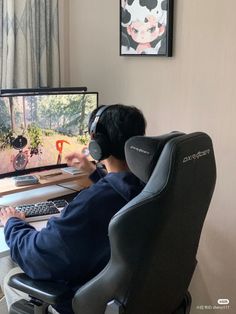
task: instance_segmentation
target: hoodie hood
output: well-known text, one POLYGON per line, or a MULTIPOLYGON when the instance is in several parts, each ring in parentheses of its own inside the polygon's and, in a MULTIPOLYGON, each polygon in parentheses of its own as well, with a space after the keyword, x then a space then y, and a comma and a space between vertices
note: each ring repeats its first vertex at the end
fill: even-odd
POLYGON ((120 172, 116 173, 108 173, 104 179, 105 180, 111 185, 113 189, 123 197, 127 202, 136 196, 141 192, 145 185, 145 184, 132 173, 130 172, 120 172))

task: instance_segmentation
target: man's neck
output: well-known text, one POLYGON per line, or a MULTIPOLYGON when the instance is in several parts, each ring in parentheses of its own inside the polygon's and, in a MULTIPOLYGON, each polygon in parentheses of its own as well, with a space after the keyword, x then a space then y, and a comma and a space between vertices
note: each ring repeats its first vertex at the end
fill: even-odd
POLYGON ((113 172, 118 172, 129 171, 129 169, 126 162, 118 159, 112 156, 110 156, 102 162, 104 163, 104 164, 106 168, 108 173, 113 172))

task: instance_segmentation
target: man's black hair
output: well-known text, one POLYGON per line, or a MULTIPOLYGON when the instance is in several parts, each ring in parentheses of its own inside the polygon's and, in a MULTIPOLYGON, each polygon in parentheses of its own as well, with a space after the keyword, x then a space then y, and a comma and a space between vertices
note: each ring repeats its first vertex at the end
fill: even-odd
MULTIPOLYGON (((104 111, 101 115, 98 123, 96 127, 96 133, 101 133, 107 136, 110 146, 110 151, 113 156, 121 160, 125 160, 124 146, 126 141, 131 137, 137 135, 144 135, 146 127, 146 121, 144 117, 142 112, 137 108, 133 106, 128 106, 120 104, 114 104, 104 111)), ((89 130, 92 123, 99 108, 97 108, 91 113, 89 121, 89 130)))

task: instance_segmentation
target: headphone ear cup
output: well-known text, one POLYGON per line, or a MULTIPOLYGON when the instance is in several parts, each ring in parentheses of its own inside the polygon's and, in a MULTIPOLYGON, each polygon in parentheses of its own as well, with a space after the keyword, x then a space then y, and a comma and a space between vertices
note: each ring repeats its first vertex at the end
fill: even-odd
POLYGON ((103 134, 99 133, 95 134, 93 139, 90 141, 89 146, 89 150, 90 154, 95 160, 100 161, 110 156, 110 150, 109 146, 110 146, 108 138, 103 134))

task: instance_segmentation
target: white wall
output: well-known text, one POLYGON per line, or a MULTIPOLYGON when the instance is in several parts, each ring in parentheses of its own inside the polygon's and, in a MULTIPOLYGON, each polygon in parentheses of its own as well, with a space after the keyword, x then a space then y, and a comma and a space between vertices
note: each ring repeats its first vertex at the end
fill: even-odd
MULTIPOLYGON (((64 84, 89 86, 89 90, 100 92, 100 103, 113 103, 118 102, 135 105, 142 109, 148 121, 148 134, 159 134, 175 130, 179 130, 187 132, 196 131, 204 131, 210 134, 213 140, 217 162, 218 175, 217 184, 213 200, 203 230, 198 255, 199 263, 190 287, 193 299, 192 314, 204 312, 197 309, 197 305, 217 305, 217 298, 230 298, 230 309, 225 312, 231 314, 236 313, 236 251, 235 247, 236 231, 235 225, 236 219, 236 203, 235 199, 236 189, 236 164, 235 160, 236 148, 236 129, 235 125, 236 109, 236 41, 235 37, 236 25, 236 0, 221 1, 217 0, 175 0, 174 47, 174 57, 170 58, 150 57, 119 57, 119 1, 103 0, 98 1, 78 0, 70 0, 69 17, 69 24, 65 26, 69 40, 69 76, 64 84)), ((209 313, 219 313, 215 309, 209 313)))

